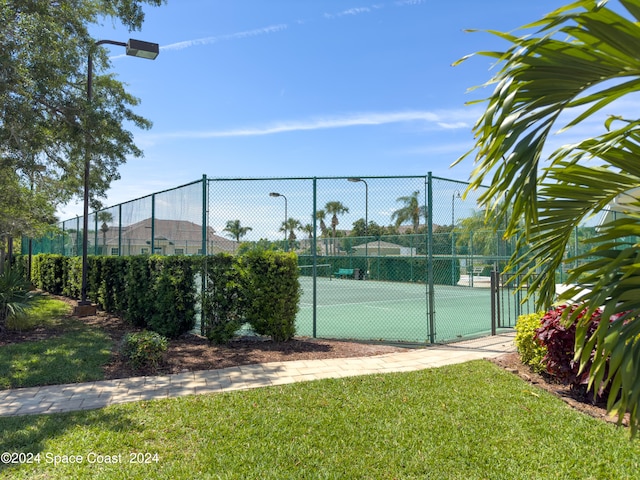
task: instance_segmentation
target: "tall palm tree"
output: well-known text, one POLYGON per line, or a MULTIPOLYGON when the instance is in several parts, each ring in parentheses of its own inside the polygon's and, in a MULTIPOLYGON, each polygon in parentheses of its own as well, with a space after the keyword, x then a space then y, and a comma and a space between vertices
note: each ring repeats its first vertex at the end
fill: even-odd
POLYGON ((470 190, 486 183, 489 188, 480 196, 480 202, 500 225, 506 220, 507 235, 515 238, 520 251, 511 258, 513 269, 527 274, 530 293, 538 289, 540 307, 546 307, 555 300, 555 270, 564 263, 581 265, 570 270, 567 283, 591 285, 589 289, 572 288, 558 297, 564 301, 580 292, 588 311, 579 319, 580 307, 568 320, 577 322, 576 358, 585 369, 595 349, 590 375, 590 384, 596 392, 605 381, 612 381, 608 409, 621 416, 630 410, 632 434, 640 427, 640 340, 640 306, 637 293, 640 282, 640 270, 637 265, 640 218, 640 119, 611 116, 605 120, 602 109, 622 108, 612 102, 640 90, 640 0, 621 0, 615 12, 601 2, 583 0, 556 10, 537 22, 523 27, 528 30, 520 36, 513 32, 496 34, 513 44, 505 52, 481 52, 500 61, 500 69, 489 83, 496 85, 485 112, 474 126, 477 141, 474 149, 459 160, 474 152, 477 165, 471 179, 470 190), (574 229, 595 214, 602 213, 613 206, 624 215, 603 223, 590 241, 591 251, 582 258, 566 256, 574 229), (597 120, 602 115, 602 129, 599 135, 576 141, 577 128, 571 129, 574 138, 550 154, 542 167, 543 151, 552 132, 562 133, 586 120, 597 120), (589 338, 587 332, 591 314, 600 306, 604 306, 603 318, 620 315, 614 322, 602 321, 589 338))
POLYGON ((333 240, 333 252, 335 255, 335 240, 337 227, 339 223, 338 216, 339 215, 350 212, 349 211, 348 207, 344 206, 341 202, 337 201, 332 201, 325 204, 325 209, 328 215, 332 215, 331 223, 331 227, 333 240))
POLYGON ((305 224, 299 228, 302 232, 306 233, 310 241, 313 237, 314 228, 312 224, 305 224))
POLYGON ((326 217, 326 211, 323 209, 321 209, 316 211, 316 218, 320 223, 320 227, 321 235, 326 235, 327 229, 325 221, 326 217))
POLYGON ((301 223, 299 220, 289 217, 286 222, 283 222, 279 232, 287 233, 287 237, 290 243, 291 242, 295 241, 297 237, 294 232, 301 227, 301 223))
POLYGON ((111 212, 104 210, 106 211, 100 211, 97 215, 97 219, 99 223, 102 222, 100 229, 103 235, 103 242, 102 253, 104 256, 106 249, 106 235, 110 228, 108 223, 113 221, 113 216, 111 212))
POLYGON ((229 220, 226 224, 225 228, 222 230, 227 232, 229 237, 234 239, 238 243, 240 243, 241 238, 245 236, 248 232, 253 229, 250 227, 242 227, 240 220, 229 220))
POLYGON ((312 244, 313 239, 314 227, 312 224, 308 223, 309 224, 301 225, 299 228, 300 231, 307 234, 309 242, 309 246, 313 245, 312 244))
POLYGON ((396 202, 403 202, 403 207, 397 210, 392 213, 391 220, 395 220, 395 226, 398 227, 402 224, 410 221, 413 226, 413 232, 417 234, 420 224, 420 217, 426 217, 427 213, 427 207, 419 204, 419 199, 420 191, 415 191, 409 196, 404 196, 397 198, 396 202))
POLYGON ((329 249, 327 243, 327 238, 326 240, 328 230, 327 229, 325 221, 326 217, 326 212, 324 209, 316 210, 315 217, 319 221, 320 225, 321 237, 325 238, 324 242, 325 244, 325 255, 329 255, 329 249))

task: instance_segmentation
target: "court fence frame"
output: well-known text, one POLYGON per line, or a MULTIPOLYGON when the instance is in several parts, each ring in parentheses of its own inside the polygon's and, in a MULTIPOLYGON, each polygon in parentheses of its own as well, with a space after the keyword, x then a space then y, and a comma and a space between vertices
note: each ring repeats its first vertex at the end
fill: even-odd
POLYGON ((80 255, 83 235, 88 235, 89 253, 96 255, 176 254, 206 256, 222 252, 237 254, 248 248, 259 248, 266 242, 284 250, 297 250, 302 264, 311 268, 313 277, 312 337, 318 337, 318 266, 330 264, 331 271, 359 264, 362 280, 390 281, 395 279, 378 277, 369 265, 373 262, 396 274, 395 281, 424 284, 424 319, 424 337, 419 339, 367 336, 366 318, 362 320, 363 334, 357 339, 439 343, 492 333, 504 328, 513 328, 518 307, 514 301, 501 303, 501 316, 495 318, 484 310, 476 314, 487 318, 471 330, 460 327, 457 334, 438 334, 438 326, 448 322, 460 322, 477 313, 468 311, 438 315, 439 301, 437 293, 441 285, 472 289, 485 288, 487 305, 497 298, 488 281, 505 266, 513 251, 513 245, 503 239, 499 230, 483 231, 475 222, 480 191, 466 191, 469 183, 433 176, 430 172, 426 175, 398 176, 257 178, 210 178, 205 175, 199 180, 93 212, 89 217, 90 232, 81 232, 82 218, 77 217, 60 223, 56 231, 47 237, 22 242, 23 254, 54 253, 70 256, 80 255), (358 208, 352 212, 364 226, 363 235, 338 235, 334 219, 320 215, 335 197, 355 197, 358 208), (281 240, 274 240, 274 231, 264 230, 272 238, 241 242, 241 224, 250 225, 249 213, 254 211, 271 222, 281 214, 271 211, 284 206, 284 221, 280 230, 281 240), (407 204, 414 199, 418 208, 418 221, 405 218, 404 232, 397 227, 395 232, 373 232, 384 211, 391 221, 399 209, 391 213, 401 199, 407 204), (300 240, 284 225, 292 211, 311 220, 308 238, 300 240), (356 184, 364 184, 364 203, 360 191, 354 191, 356 184), (237 219, 237 229, 228 220, 224 229, 224 219, 237 219), (411 269, 411 279, 403 278, 405 268, 411 269), (389 250, 397 248, 399 253, 380 252, 383 248, 389 250), (284 205, 279 205, 280 197, 284 197, 284 205), (26 245, 31 245, 32 251, 25 251, 26 245), (260 210, 271 212, 263 215, 260 210))

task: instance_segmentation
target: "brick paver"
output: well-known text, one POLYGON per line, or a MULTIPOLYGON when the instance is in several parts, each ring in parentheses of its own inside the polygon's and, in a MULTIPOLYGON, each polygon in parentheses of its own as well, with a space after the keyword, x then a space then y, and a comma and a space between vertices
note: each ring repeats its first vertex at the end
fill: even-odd
POLYGON ((444 345, 433 345, 422 348, 370 357, 264 363, 215 370, 183 373, 179 374, 99 381, 87 383, 13 389, 0 392, 0 416, 8 416, 55 413, 102 408, 108 405, 189 395, 207 394, 330 378, 338 378, 368 374, 412 371, 492 357, 515 350, 514 332, 444 345))

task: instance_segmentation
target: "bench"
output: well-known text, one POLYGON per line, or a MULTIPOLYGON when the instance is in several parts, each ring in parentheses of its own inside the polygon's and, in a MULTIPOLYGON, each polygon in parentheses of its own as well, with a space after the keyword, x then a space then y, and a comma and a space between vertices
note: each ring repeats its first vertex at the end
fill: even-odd
POLYGON ((472 271, 474 276, 480 276, 483 271, 485 267, 484 265, 479 265, 481 266, 473 266, 473 267, 472 271))
POLYGON ((335 278, 353 277, 354 273, 354 269, 352 269, 340 268, 338 271, 333 274, 335 278))

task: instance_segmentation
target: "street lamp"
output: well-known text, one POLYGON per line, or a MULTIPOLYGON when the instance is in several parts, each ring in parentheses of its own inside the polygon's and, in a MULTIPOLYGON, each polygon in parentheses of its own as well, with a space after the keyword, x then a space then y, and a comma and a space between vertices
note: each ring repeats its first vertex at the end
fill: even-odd
POLYGON ((452 284, 454 284, 455 278, 455 262, 456 258, 455 245, 454 233, 455 219, 455 198, 461 199, 460 191, 455 190, 452 195, 452 211, 451 234, 451 242, 452 258, 451 269, 452 275, 451 280, 452 278, 452 284))
MULTIPOLYGON (((153 43, 138 40, 130 39, 127 43, 110 40, 100 40, 95 42, 88 54, 87 93, 87 100, 90 108, 92 100, 93 66, 93 60, 92 55, 94 51, 95 47, 106 44, 125 47, 127 55, 154 60, 159 55, 159 44, 153 43)), ((77 306, 83 306, 86 310, 90 304, 87 300, 87 267, 88 233, 89 193, 89 183, 91 152, 90 144, 91 140, 89 132, 87 128, 86 149, 84 167, 83 221, 82 272, 81 299, 77 306)), ((80 314, 84 312, 77 311, 80 314)))
POLYGON ((351 177, 347 179, 347 180, 351 182, 361 182, 365 184, 365 236, 369 235, 368 234, 368 185, 366 181, 364 179, 356 177, 351 177))
MULTIPOLYGON (((358 177, 351 177, 347 179, 350 182, 361 182, 365 184, 365 237, 368 237, 368 186, 367 182, 363 179, 358 177)), ((365 238, 365 261, 368 256, 368 238, 365 238)), ((368 270, 366 273, 368 276, 368 270)))
POLYGON ((285 221, 283 225, 284 234, 285 246, 285 250, 289 251, 288 250, 287 237, 287 222, 288 218, 287 207, 287 198, 285 195, 275 192, 271 192, 270 191, 269 196, 274 197, 280 197, 284 198, 285 204, 285 221))

